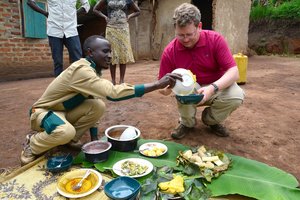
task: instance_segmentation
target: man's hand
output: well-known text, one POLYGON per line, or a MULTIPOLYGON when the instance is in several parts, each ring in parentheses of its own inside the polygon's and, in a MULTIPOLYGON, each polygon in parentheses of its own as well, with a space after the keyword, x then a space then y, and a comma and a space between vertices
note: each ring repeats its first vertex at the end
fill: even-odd
POLYGON ((204 96, 202 100, 196 105, 201 105, 203 104, 210 99, 213 94, 214 96, 214 87, 212 85, 208 85, 204 87, 201 87, 201 88, 197 90, 197 94, 203 94, 204 96))
POLYGON ((159 80, 158 79, 157 85, 158 89, 162 89, 167 87, 168 88, 170 89, 174 87, 176 83, 176 80, 178 80, 182 81, 182 76, 179 74, 169 73, 167 74, 159 80))
POLYGON ((151 92, 158 89, 169 88, 169 89, 173 88, 176 82, 176 80, 178 80, 182 81, 182 77, 180 76, 182 75, 169 73, 167 74, 159 80, 155 82, 146 84, 144 84, 145 88, 145 93, 151 92))

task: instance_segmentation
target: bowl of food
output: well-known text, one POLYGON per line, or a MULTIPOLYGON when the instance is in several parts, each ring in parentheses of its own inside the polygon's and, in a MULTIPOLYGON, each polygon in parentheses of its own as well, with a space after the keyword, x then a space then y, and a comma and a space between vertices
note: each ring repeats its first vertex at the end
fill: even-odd
POLYGON ((134 200, 138 194, 140 190, 141 186, 139 182, 133 178, 125 176, 121 176, 121 177, 116 178, 107 183, 104 187, 104 191, 107 196, 111 199, 116 200, 134 200))
POLYGON ((73 159, 72 155, 68 154, 67 155, 57 156, 50 157, 47 161, 46 167, 47 165, 47 170, 51 172, 57 172, 66 171, 72 165, 73 159))
POLYGON ((108 142, 97 140, 98 141, 93 141, 85 144, 84 146, 83 144, 82 151, 84 152, 86 160, 93 163, 102 162, 108 159, 109 153, 110 148, 111 150, 112 144, 109 142, 108 142))
POLYGON ((98 171, 92 169, 77 169, 69 172, 60 177, 57 183, 57 189, 58 193, 65 197, 70 198, 78 198, 86 196, 91 194, 97 190, 101 185, 103 177, 102 176, 98 171), (74 189, 74 187, 86 174, 88 170, 90 171, 90 174, 82 181, 82 185, 79 189, 74 189))
POLYGON ((112 143, 112 150, 120 151, 124 152, 133 151, 137 146, 137 142, 139 138, 141 133, 140 130, 135 127, 127 125, 116 125, 110 127, 105 130, 105 137, 106 135, 108 142, 112 143))
POLYGON ((182 69, 184 68, 179 68, 172 71, 172 73, 174 73, 182 75, 182 81, 178 80, 177 79, 175 85, 172 89, 173 92, 177 95, 187 95, 193 93, 194 91, 196 81, 196 77, 190 70, 182 69))

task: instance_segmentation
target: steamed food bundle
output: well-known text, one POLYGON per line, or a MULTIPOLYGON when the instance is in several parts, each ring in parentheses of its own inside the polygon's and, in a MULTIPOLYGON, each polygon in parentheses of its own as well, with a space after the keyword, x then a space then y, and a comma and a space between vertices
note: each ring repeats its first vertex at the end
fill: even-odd
POLYGON ((199 171, 206 180, 210 182, 213 177, 217 177, 221 174, 220 173, 228 169, 230 162, 231 162, 229 158, 223 152, 219 151, 211 150, 207 150, 204 146, 200 146, 199 148, 187 150, 183 152, 179 152, 179 156, 177 158, 177 163, 185 166, 194 165, 198 166, 199 171))

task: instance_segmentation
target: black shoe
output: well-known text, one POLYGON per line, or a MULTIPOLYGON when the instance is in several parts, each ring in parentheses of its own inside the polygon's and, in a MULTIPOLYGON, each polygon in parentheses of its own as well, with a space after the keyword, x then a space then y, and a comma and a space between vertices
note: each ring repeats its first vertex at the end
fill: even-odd
POLYGON ((174 139, 180 139, 182 138, 191 131, 193 130, 193 126, 192 128, 188 127, 184 126, 186 125, 180 124, 174 129, 175 130, 171 133, 171 137, 174 139))
POLYGON ((225 127, 220 124, 214 124, 216 125, 211 125, 209 126, 212 130, 214 133, 215 134, 220 137, 227 137, 229 136, 229 132, 228 131, 225 127))

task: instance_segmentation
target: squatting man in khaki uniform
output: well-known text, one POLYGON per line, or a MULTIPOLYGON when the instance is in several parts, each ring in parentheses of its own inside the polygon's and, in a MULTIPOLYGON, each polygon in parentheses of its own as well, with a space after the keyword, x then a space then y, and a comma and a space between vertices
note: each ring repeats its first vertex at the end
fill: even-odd
POLYGON ((79 60, 72 64, 56 78, 52 81, 38 101, 33 104, 30 114, 31 129, 38 132, 26 135, 26 141, 21 156, 21 163, 24 165, 34 161, 38 156, 56 146, 67 144, 71 146, 80 143, 80 139, 86 131, 90 129, 91 137, 92 140, 97 140, 97 122, 103 115, 105 111, 105 104, 102 99, 114 101, 129 99, 135 97, 140 97, 149 92, 169 86, 171 88, 175 85, 176 79, 182 80, 180 75, 174 74, 167 74, 159 80, 151 83, 136 85, 132 85, 124 83, 120 85, 114 85, 108 80, 101 78, 101 70, 109 68, 111 61, 111 47, 109 42, 105 38, 95 35, 86 39, 84 43, 83 48, 86 57, 79 60))

